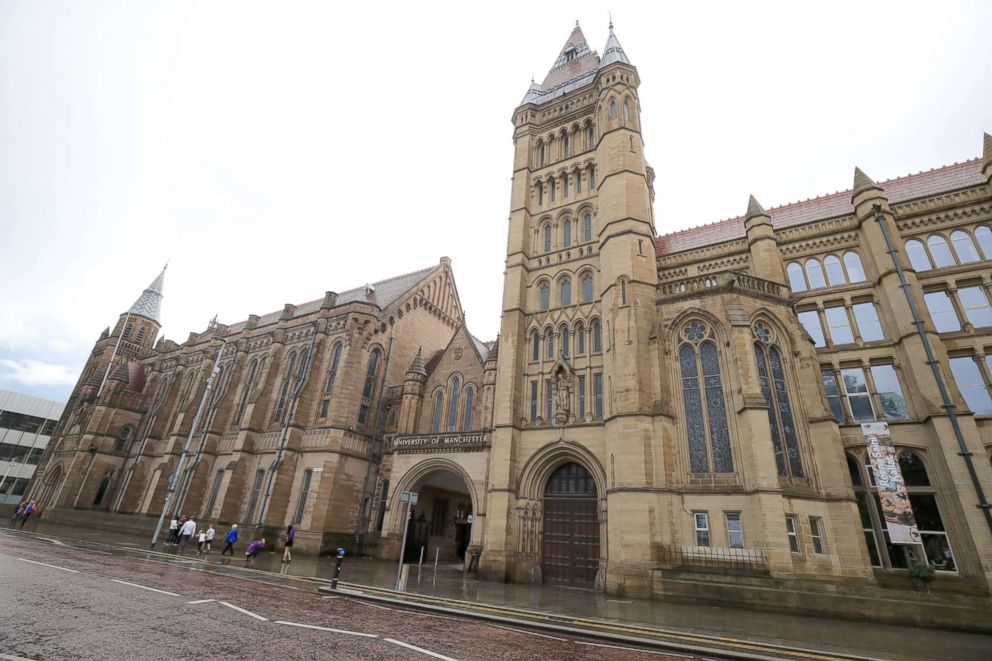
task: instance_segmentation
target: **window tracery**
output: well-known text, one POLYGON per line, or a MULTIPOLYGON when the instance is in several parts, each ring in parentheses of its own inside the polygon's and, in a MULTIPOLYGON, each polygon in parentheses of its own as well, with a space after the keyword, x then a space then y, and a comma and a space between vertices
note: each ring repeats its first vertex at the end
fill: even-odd
POLYGON ((766 403, 777 470, 780 476, 805 477, 788 392, 782 355, 778 347, 773 343, 775 339, 771 329, 764 321, 757 321, 752 326, 752 332, 756 340, 754 347, 761 389, 766 403))
POLYGON ((681 341, 678 353, 689 451, 690 469, 691 473, 728 473, 733 471, 728 422, 718 354, 710 326, 699 320, 690 320, 681 329, 681 341))

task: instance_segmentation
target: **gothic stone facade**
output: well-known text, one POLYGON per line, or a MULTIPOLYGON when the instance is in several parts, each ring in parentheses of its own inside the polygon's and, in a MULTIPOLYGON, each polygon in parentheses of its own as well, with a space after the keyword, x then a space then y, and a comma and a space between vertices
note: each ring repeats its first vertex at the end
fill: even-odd
POLYGON ((992 138, 986 135, 981 158, 878 184, 857 169, 852 190, 766 210, 752 196, 745 216, 658 237, 652 171, 646 162, 640 124, 639 76, 612 31, 601 59, 576 27, 543 83, 533 84, 513 116, 515 150, 500 337, 496 343, 479 343, 464 326, 449 264, 341 295, 228 327, 217 324, 183 344, 153 343, 158 316, 136 312, 101 337, 68 407, 35 492, 47 505, 158 513, 218 349, 217 337, 228 341, 217 388, 194 440, 191 473, 179 476, 181 509, 224 522, 298 523, 311 549, 342 535, 363 536, 385 557, 397 557, 407 513, 399 497, 406 490, 422 496, 409 519, 414 546, 450 559, 478 557, 482 576, 496 581, 564 583, 639 596, 669 592, 686 579, 679 569, 708 568, 749 581, 789 579, 803 585, 910 587, 906 567, 928 563, 937 571, 933 589, 988 594, 992 573, 992 528, 987 500, 992 491, 992 307, 992 138), (893 545, 886 534, 859 424, 887 420, 924 544, 893 545), (104 390, 96 393, 121 332, 123 337, 104 390), (307 356, 298 398, 293 397, 301 355, 307 356), (142 340, 124 327, 127 319, 147 328, 142 340), (285 450, 271 471, 284 433, 285 450))

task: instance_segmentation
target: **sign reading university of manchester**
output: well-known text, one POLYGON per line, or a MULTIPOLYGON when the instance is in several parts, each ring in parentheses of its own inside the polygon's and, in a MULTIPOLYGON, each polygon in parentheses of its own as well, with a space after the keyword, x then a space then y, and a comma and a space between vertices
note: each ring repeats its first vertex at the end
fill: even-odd
POLYGON ((454 433, 450 434, 421 435, 413 436, 402 436, 393 440, 394 450, 399 453, 459 451, 481 449, 489 446, 489 439, 488 434, 483 433, 467 434, 454 433))

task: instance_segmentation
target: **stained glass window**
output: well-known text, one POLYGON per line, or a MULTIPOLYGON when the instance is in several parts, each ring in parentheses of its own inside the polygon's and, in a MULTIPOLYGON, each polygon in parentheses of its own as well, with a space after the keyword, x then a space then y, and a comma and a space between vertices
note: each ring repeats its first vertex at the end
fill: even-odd
POLYGON ((779 349, 775 346, 770 346, 769 351, 776 403, 781 422, 782 435, 784 436, 789 467, 793 476, 798 477, 804 476, 798 441, 787 389, 782 358, 779 349))
POLYGON ((449 403, 447 431, 452 432, 456 430, 457 426, 458 403, 460 392, 460 379, 456 375, 452 380, 450 389, 451 393, 449 403))
POLYGON ((462 425, 462 431, 468 431, 472 429, 474 408, 474 388, 470 387, 466 388, 465 407, 462 425))
POLYGON ((679 356, 684 404, 688 437, 690 468, 693 473, 702 473, 709 472, 709 465, 704 426, 702 401, 699 383, 695 350, 691 345, 685 344, 680 349, 679 356))
POLYGON ((723 389, 721 380, 719 359, 716 347, 713 342, 707 341, 702 344, 700 348, 703 376, 706 392, 707 415, 710 429, 714 472, 733 472, 733 465, 723 389))
POLYGON ((294 371, 296 360, 296 354, 294 350, 289 357, 287 370, 285 374, 277 403, 273 421, 276 422, 281 422, 285 407, 294 371))
POLYGON ((770 429, 777 469, 779 475, 786 475, 786 466, 783 445, 781 440, 778 419, 775 413, 775 408, 772 391, 772 386, 767 365, 765 348, 760 344, 755 343, 755 351, 760 385, 767 408, 770 429))
POLYGON ((438 391, 435 395, 433 418, 431 431, 434 433, 440 432, 441 426, 441 422, 444 408, 443 403, 444 398, 443 393, 444 392, 438 391))

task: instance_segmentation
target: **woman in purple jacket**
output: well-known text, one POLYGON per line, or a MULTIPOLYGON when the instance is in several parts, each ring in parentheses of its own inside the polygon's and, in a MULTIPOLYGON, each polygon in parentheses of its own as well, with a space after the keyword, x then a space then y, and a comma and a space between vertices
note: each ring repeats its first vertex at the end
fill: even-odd
POLYGON ((259 552, 265 548, 265 538, 260 538, 252 541, 248 546, 245 553, 246 557, 246 567, 254 567, 255 559, 259 552))

